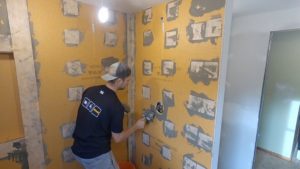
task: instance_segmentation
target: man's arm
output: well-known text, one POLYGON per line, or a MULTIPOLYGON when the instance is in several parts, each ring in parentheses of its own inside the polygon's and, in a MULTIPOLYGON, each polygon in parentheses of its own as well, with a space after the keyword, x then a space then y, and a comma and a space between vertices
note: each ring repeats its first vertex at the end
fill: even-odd
POLYGON ((146 119, 143 118, 139 119, 131 128, 125 129, 127 130, 120 132, 122 133, 113 133, 112 131, 112 136, 113 140, 117 143, 121 142, 125 140, 132 134, 137 130, 139 129, 143 129, 145 125, 145 120, 146 119))

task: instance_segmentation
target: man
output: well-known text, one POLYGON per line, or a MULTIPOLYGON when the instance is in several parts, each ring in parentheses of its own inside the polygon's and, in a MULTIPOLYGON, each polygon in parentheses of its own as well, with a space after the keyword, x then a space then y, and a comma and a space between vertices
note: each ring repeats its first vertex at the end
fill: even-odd
POLYGON ((140 119, 130 128, 124 131, 123 130, 123 125, 124 109, 115 92, 123 89, 127 86, 130 79, 131 70, 127 65, 119 62, 110 65, 106 74, 102 76, 103 80, 107 81, 106 85, 103 85, 91 87, 85 90, 83 94, 81 104, 78 111, 75 130, 73 135, 74 141, 73 145, 71 148, 77 161, 78 161, 83 165, 85 169, 117 169, 119 168, 115 161, 114 157, 111 151, 111 137, 117 143, 127 139, 129 136, 137 130, 144 128, 145 123, 144 118, 140 119))

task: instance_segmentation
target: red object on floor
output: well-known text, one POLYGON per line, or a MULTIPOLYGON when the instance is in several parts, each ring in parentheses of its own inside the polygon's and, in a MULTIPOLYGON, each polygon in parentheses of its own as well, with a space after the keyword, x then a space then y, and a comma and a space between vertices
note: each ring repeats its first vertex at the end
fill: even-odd
POLYGON ((134 164, 130 163, 132 162, 125 161, 120 162, 118 163, 120 168, 121 169, 136 169, 134 164))

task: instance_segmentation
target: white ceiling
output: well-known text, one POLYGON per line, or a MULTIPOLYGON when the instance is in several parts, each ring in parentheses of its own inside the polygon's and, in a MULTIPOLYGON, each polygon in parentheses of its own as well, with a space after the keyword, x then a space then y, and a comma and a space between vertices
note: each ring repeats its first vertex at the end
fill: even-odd
MULTIPOLYGON (((245 15, 249 14, 265 12, 270 11, 285 9, 297 7, 300 7, 300 0, 233 0, 233 11, 234 15, 245 15)), ((79 1, 90 4, 98 6, 100 6, 101 1, 102 2, 111 9, 128 13, 131 13, 141 11, 157 4, 169 1, 171 0, 77 0, 79 1)))
POLYGON ((104 3, 104 5, 111 9, 119 11, 128 13, 132 13, 136 12, 141 11, 148 8, 164 2, 171 1, 169 0, 77 0, 85 3, 91 4, 93 5, 100 6, 101 3, 104 3))

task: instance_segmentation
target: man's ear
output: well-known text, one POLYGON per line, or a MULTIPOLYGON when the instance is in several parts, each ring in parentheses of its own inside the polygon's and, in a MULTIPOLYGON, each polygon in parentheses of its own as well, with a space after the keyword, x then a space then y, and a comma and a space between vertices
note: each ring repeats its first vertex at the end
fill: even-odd
POLYGON ((122 83, 122 79, 121 78, 117 78, 116 81, 117 84, 122 83))

